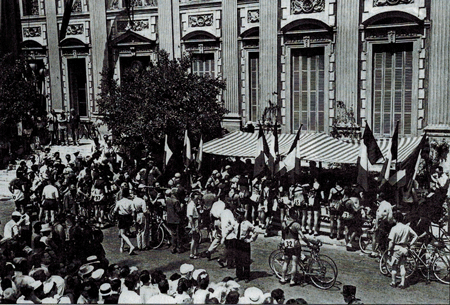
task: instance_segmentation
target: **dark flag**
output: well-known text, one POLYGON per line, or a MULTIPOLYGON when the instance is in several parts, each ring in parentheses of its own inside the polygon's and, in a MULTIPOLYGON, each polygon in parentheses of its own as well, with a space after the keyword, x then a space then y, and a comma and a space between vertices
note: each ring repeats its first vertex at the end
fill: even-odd
POLYGON ((383 157, 382 153, 375 139, 371 130, 366 121, 366 127, 364 131, 363 138, 360 149, 360 154, 358 158, 358 170, 357 183, 366 191, 368 191, 368 180, 369 164, 375 164, 379 159, 383 157))
POLYGON ((262 126, 261 127, 260 125, 258 138, 255 158, 254 173, 254 177, 256 177, 262 173, 263 173, 267 166, 271 157, 270 154, 269 148, 264 133, 262 126))
POLYGON ((74 0, 67 0, 65 1, 63 18, 60 32, 60 37, 59 39, 60 41, 64 39, 66 35, 67 30, 71 16, 73 4, 74 0))
POLYGON ((388 158, 386 159, 382 169, 380 173, 380 179, 379 179, 381 182, 380 187, 387 181, 389 180, 390 175, 390 171, 391 165, 393 160, 397 160, 398 156, 398 133, 399 121, 397 121, 396 127, 393 135, 390 142, 390 148, 388 158))

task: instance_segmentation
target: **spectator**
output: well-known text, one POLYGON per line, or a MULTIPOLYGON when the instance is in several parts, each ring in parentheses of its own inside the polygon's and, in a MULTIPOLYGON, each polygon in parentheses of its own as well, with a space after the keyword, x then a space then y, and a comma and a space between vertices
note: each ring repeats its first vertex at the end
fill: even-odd
POLYGON ((282 289, 277 288, 277 289, 272 290, 271 295, 272 298, 274 302, 274 304, 284 304, 285 297, 284 292, 282 289))

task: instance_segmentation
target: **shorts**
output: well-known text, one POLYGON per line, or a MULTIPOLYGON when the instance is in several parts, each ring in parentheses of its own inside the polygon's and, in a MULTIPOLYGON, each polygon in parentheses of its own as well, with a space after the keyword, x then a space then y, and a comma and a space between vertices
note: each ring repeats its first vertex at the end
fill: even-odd
POLYGON ((107 205, 107 201, 104 199, 100 201, 93 201, 93 205, 96 206, 105 206, 107 205))
POLYGON ((57 204, 56 200, 52 199, 45 199, 42 204, 42 209, 45 210, 57 210, 57 204))
POLYGON ((118 215, 118 228, 121 229, 127 229, 131 227, 133 223, 133 216, 131 215, 118 215))
POLYGON ((404 263, 408 254, 408 249, 405 247, 398 245, 397 244, 394 248, 393 254, 391 259, 390 264, 392 266, 404 263))
POLYGON ((301 247, 295 247, 293 248, 285 248, 284 251, 284 256, 290 259, 293 256, 300 257, 301 253, 301 247))

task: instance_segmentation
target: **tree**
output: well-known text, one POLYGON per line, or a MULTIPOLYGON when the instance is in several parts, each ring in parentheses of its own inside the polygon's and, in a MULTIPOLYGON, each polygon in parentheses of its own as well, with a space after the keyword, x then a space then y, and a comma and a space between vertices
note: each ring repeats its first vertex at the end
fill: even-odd
POLYGON ((205 141, 214 138, 221 134, 220 122, 227 111, 217 98, 221 90, 225 90, 225 82, 216 78, 201 76, 189 72, 191 65, 191 60, 190 56, 184 56, 180 59, 171 60, 165 51, 159 51, 157 62, 151 63, 149 67, 127 69, 120 81, 113 79, 111 71, 104 71, 101 86, 101 93, 97 101, 102 119, 111 131, 114 143, 127 148, 131 151, 156 152, 161 152, 165 133, 177 140, 177 150, 181 151, 184 133, 187 127, 192 144, 198 143, 201 135, 205 141))
POLYGON ((42 111, 40 104, 43 96, 38 92, 37 86, 38 80, 35 74, 30 67, 27 62, 23 57, 16 58, 11 54, 7 54, 0 57, 0 138, 9 141, 17 138, 17 124, 21 122, 24 129, 33 129, 35 124, 34 116, 40 115, 42 111))

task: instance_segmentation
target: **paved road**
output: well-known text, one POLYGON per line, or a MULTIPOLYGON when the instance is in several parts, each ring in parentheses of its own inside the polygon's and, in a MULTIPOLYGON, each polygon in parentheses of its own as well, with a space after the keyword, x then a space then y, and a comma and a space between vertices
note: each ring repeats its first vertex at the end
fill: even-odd
MULTIPOLYGON (((291 287, 287 285, 280 285, 268 266, 268 257, 272 250, 276 249, 280 237, 274 237, 264 238, 261 234, 253 246, 252 281, 248 284, 241 282, 242 287, 256 286, 268 292, 276 288, 281 288, 285 291, 286 299, 301 297, 310 303, 333 304, 343 304, 343 299, 341 293, 343 284, 349 284, 357 286, 357 296, 366 304, 449 304, 450 296, 449 286, 434 282, 428 285, 421 279, 405 290, 394 289, 389 286, 390 279, 380 274, 378 270, 378 264, 375 260, 356 252, 347 252, 343 247, 327 245, 323 246, 321 252, 333 258, 337 265, 339 270, 336 286, 329 290, 323 291, 309 284, 291 287)), ((207 261, 206 259, 190 260, 187 253, 177 254, 171 254, 168 249, 145 251, 132 256, 119 252, 119 241, 117 237, 117 228, 104 229, 105 236, 104 245, 108 257, 112 263, 126 264, 144 269, 161 269, 169 275, 178 271, 181 264, 186 262, 194 264, 196 268, 202 268, 208 270, 212 281, 218 281, 227 276, 234 276, 234 270, 220 269, 216 261, 207 261)), ((10 201, 0 202, 0 219, 2 223, 0 228, 2 234, 4 223, 8 220, 14 206, 10 201)), ((201 251, 206 250, 207 244, 200 245, 201 251)))

